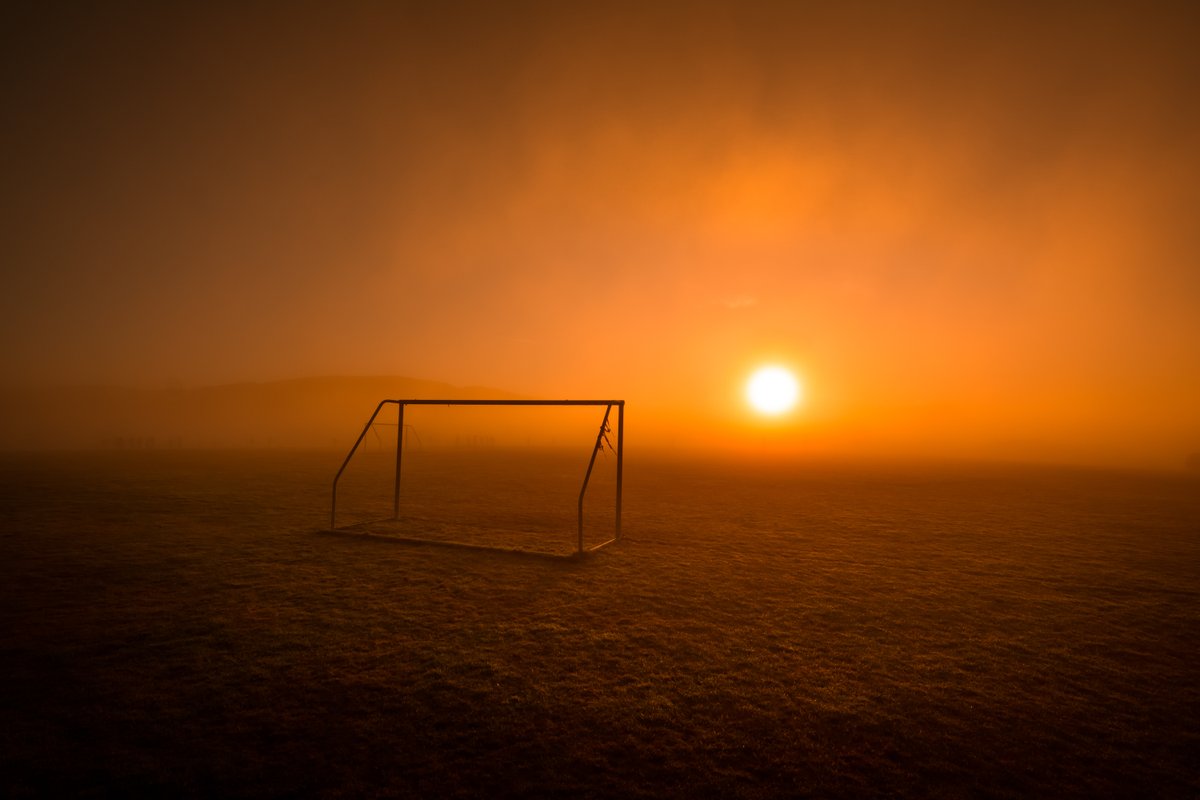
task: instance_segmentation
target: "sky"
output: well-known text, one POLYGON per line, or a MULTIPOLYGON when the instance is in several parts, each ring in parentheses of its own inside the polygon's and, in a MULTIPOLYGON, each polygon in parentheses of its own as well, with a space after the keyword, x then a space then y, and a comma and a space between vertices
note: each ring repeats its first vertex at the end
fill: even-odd
POLYGON ((622 397, 658 441, 760 448, 1173 464, 1200 448, 1200 50, 1193 45, 1198 15, 1186 3, 825 3, 756 2, 35 4, 3 11, 3 292, 0 296, 0 382, 10 385, 192 386, 325 375, 403 375, 545 397, 622 397), (741 396, 749 372, 766 361, 794 368, 804 384, 804 405, 781 420, 755 419, 741 396))

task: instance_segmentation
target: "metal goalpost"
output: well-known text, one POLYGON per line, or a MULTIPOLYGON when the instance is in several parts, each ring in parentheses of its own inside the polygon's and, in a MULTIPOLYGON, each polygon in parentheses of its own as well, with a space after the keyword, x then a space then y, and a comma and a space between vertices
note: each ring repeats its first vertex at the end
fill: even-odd
POLYGON ((405 428, 405 407, 413 406, 593 406, 605 409, 578 496, 577 554, 594 551, 620 540, 621 531, 623 464, 624 400, 462 400, 440 399, 384 399, 379 402, 334 477, 331 497, 330 530, 337 531, 337 492, 339 480, 384 407, 390 405, 397 405, 397 429, 393 492, 393 520, 399 519, 401 507, 401 485, 405 428), (585 496, 598 453, 608 441, 607 434, 611 429, 610 418, 614 406, 617 410, 616 431, 615 521, 613 538, 585 548, 583 514, 585 496))

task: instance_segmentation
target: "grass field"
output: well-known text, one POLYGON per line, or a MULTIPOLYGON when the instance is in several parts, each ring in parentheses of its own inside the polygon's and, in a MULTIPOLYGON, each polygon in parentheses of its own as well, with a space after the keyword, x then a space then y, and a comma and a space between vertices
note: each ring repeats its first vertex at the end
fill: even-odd
MULTIPOLYGON (((623 540, 588 559, 546 558, 326 534, 330 480, 342 457, 338 453, 149 451, 0 457, 0 792, 5 796, 241 796, 1200 797, 1200 487, 1194 477, 1043 468, 821 464, 772 465, 676 463, 627 457, 623 540)), ((480 513, 412 477, 408 524, 449 538, 528 532, 531 550, 574 544, 573 499, 585 460, 560 491, 550 477, 571 472, 555 459, 531 459, 527 479, 468 495, 487 501, 480 513), (572 504, 546 518, 534 513, 560 493, 572 504)), ((603 477, 588 513, 600 536, 609 522, 603 477)), ((373 496, 369 463, 360 489, 347 485, 346 508, 373 496)))

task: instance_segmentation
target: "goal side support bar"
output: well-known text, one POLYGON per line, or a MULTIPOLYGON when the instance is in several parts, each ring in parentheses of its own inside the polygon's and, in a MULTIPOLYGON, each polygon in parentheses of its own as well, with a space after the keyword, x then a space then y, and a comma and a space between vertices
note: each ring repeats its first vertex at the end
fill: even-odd
POLYGON ((578 505, 578 533, 577 552, 594 551, 619 540, 621 533, 622 494, 623 484, 623 454, 624 400, 447 400, 425 399, 384 399, 379 402, 334 477, 331 498, 330 530, 336 530, 337 487, 341 476, 384 407, 393 404, 398 406, 396 453, 393 499, 393 520, 399 517, 401 480, 403 461, 404 414, 406 405, 472 406, 605 406, 605 412, 580 490, 578 505), (615 529, 613 538, 588 548, 584 548, 583 531, 583 508, 585 495, 598 451, 603 448, 613 406, 617 407, 617 425, 615 507, 615 529))

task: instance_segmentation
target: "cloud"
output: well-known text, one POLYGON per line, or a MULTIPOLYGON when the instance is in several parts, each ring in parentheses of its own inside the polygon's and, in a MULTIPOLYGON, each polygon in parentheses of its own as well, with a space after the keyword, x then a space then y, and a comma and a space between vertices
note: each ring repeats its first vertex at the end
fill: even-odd
POLYGON ((742 294, 728 297, 722 302, 726 308, 733 310, 737 310, 749 308, 757 305, 758 301, 756 297, 749 295, 742 294))

